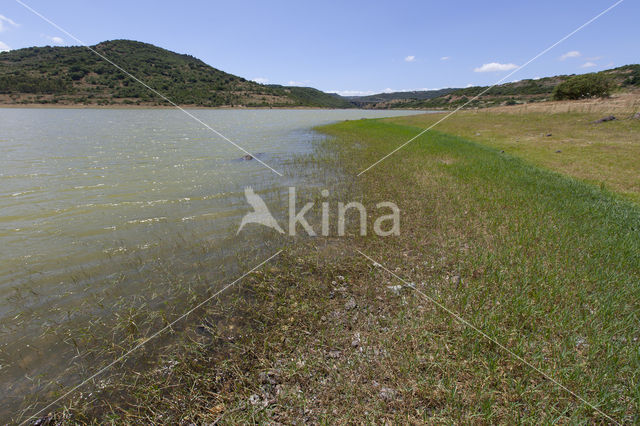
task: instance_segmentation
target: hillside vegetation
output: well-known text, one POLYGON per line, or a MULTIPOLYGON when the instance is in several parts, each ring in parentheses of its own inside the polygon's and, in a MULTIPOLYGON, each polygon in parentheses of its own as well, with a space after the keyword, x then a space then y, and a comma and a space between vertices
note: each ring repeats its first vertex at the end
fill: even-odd
MULTIPOLYGON (((295 87, 259 84, 214 68, 193 56, 175 53, 150 44, 127 40, 115 40, 96 44, 93 48, 176 103, 186 106, 221 107, 284 107, 365 108, 378 109, 399 108, 422 109, 452 109, 463 105, 487 89, 487 86, 419 91, 386 93, 357 97, 344 97, 308 87, 295 87)), ((85 47, 47 47, 21 49, 0 53, 0 104, 117 105, 140 105, 145 106, 168 105, 167 102, 85 47)), ((554 89, 560 85, 574 87, 571 79, 606 79, 612 91, 628 90, 640 87, 640 65, 627 65, 618 68, 576 77, 567 75, 524 80, 496 86, 470 103, 468 108, 477 108, 547 101, 554 97, 554 89)))
POLYGON ((365 107, 381 103, 410 99, 415 100, 428 100, 444 96, 460 89, 452 88, 447 88, 445 89, 419 91, 414 91, 396 92, 382 93, 365 96, 355 96, 347 97, 350 101, 359 106, 365 107))
MULTIPOLYGON (((349 99, 361 106, 367 108, 408 108, 431 109, 453 109, 465 104, 471 99, 485 91, 490 86, 476 86, 460 89, 443 89, 443 94, 436 91, 412 92, 397 92, 349 99)), ((573 79, 573 75, 559 75, 561 76, 548 77, 537 79, 528 79, 499 85, 492 88, 478 98, 469 103, 468 108, 478 108, 548 101, 553 99, 554 89, 559 85, 573 79)), ((640 65, 628 65, 595 73, 584 74, 584 78, 591 76, 600 79, 605 79, 609 82, 611 91, 623 91, 640 87, 640 65)))
MULTIPOLYGON (((182 105, 205 106, 298 106, 344 108, 353 107, 351 103, 337 96, 328 94, 312 88, 262 85, 216 69, 189 55, 178 54, 149 44, 126 40, 116 40, 104 42, 91 47, 99 52, 176 103, 182 105)), ((34 47, 0 53, 0 104, 72 104, 121 105, 126 104, 149 105, 166 105, 165 101, 85 47, 34 47)))

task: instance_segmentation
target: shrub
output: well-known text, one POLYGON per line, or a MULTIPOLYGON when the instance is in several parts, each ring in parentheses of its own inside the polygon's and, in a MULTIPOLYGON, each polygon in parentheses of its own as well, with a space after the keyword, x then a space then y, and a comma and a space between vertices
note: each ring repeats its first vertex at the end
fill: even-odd
POLYGON ((597 97, 607 97, 611 90, 612 84, 609 78, 602 74, 585 74, 571 77, 567 80, 559 84, 554 88, 553 95, 553 100, 579 99, 597 97))

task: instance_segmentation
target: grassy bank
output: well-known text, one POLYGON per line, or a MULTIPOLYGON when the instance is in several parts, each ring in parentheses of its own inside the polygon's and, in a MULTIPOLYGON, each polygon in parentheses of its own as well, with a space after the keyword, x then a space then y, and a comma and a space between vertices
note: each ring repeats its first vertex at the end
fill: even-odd
MULTIPOLYGON (((51 419, 67 422, 189 423, 291 422, 514 423, 609 423, 609 419, 450 315, 455 312, 499 343, 619 422, 639 422, 640 333, 637 327, 640 296, 640 207, 601 187, 537 167, 534 162, 565 173, 562 167, 545 163, 553 155, 534 157, 535 143, 519 152, 499 146, 513 136, 486 138, 478 142, 440 132, 430 132, 358 178, 345 178, 346 200, 360 200, 374 213, 377 201, 394 201, 402 211, 400 237, 320 238, 293 242, 277 259, 229 291, 222 300, 196 313, 200 327, 186 330, 183 342, 166 349, 153 369, 119 366, 124 373, 78 395, 51 419), (444 310, 360 254, 360 250, 451 311, 444 310)), ((414 135, 430 116, 403 119, 348 121, 320 129, 331 136, 320 149, 323 154, 303 161, 328 162, 352 176, 414 135)), ((630 162, 620 162, 621 173, 629 173, 630 162)), ((456 124, 474 134, 472 122, 466 126, 456 124)))
MULTIPOLYGON (((535 164, 602 186, 640 202, 640 167, 637 162, 640 157, 640 120, 631 118, 634 110, 616 112, 617 120, 601 123, 594 122, 610 114, 602 111, 588 112, 549 112, 555 105, 549 105, 546 110, 527 112, 524 107, 510 112, 506 109, 491 111, 460 112, 437 125, 440 131, 461 136, 467 139, 502 150, 509 154, 523 158, 535 164)), ((425 128, 437 121, 442 114, 414 116, 391 120, 395 123, 425 128)), ((579 109, 579 105, 574 105, 574 109, 579 109)))

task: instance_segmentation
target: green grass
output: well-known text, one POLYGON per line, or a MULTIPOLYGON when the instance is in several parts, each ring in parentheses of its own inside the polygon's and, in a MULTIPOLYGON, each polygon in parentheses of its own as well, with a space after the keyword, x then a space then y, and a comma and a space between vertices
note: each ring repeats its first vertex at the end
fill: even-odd
POLYGON ((458 137, 431 131, 357 179, 352 176, 418 132, 420 128, 379 120, 357 120, 326 126, 320 130, 330 135, 315 157, 301 159, 295 167, 320 164, 341 171, 346 200, 360 199, 370 207, 378 201, 395 201, 402 210, 401 235, 395 238, 359 237, 297 241, 273 264, 256 273, 197 317, 209 326, 210 336, 198 336, 187 329, 182 344, 166 349, 152 369, 135 368, 100 390, 76 398, 56 415, 66 422, 254 423, 258 422, 375 423, 578 423, 608 423, 606 418, 409 288, 389 289, 402 283, 361 256, 355 249, 361 250, 475 326, 619 422, 639 422, 640 331, 637 326, 640 298, 640 207, 602 188, 538 167, 508 153, 458 137))
MULTIPOLYGON (((456 137, 435 132, 427 134, 363 175, 365 192, 379 199, 396 199, 403 210, 404 225, 401 239, 386 241, 372 240, 368 249, 385 259, 391 269, 399 267, 410 282, 425 282, 424 291, 431 294, 525 358, 554 376, 571 389, 620 419, 637 413, 638 336, 633 323, 638 311, 638 281, 640 269, 640 209, 605 190, 541 169, 508 154, 456 137), (446 268, 434 277, 423 265, 443 262, 446 268), (460 275, 464 286, 452 286, 446 275, 460 275)), ((371 148, 356 157, 355 169, 363 168, 418 132, 417 128, 376 121, 336 125, 326 129, 348 146, 350 141, 366 140, 371 148)), ((504 378, 502 385, 529 401, 526 406, 544 419, 567 410, 567 414, 583 420, 589 417, 588 410, 578 409, 566 394, 540 381, 541 391, 523 384, 530 380, 539 381, 528 373, 504 378)), ((486 362, 501 351, 485 352, 473 332, 464 331, 470 341, 459 344, 473 349, 462 358, 486 362)), ((483 386, 486 373, 480 367, 470 381, 472 387, 483 386)), ((516 404, 509 407, 513 417, 518 410, 516 404)), ((513 361, 505 357, 499 362, 509 364, 513 361)))

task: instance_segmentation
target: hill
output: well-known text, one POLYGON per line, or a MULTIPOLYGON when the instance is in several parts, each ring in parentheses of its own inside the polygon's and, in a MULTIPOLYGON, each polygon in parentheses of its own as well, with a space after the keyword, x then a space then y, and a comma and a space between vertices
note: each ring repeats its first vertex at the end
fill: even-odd
MULTIPOLYGON (((93 48, 178 104, 196 106, 294 107, 298 106, 315 107, 349 108, 354 106, 345 99, 311 88, 262 85, 214 68, 194 57, 169 51, 150 44, 127 40, 115 40, 96 44, 93 48)), ((0 104, 28 104, 143 105, 167 105, 165 101, 131 78, 84 47, 34 47, 0 53, 0 104)))
POLYGON ((368 107, 400 100, 405 100, 409 99, 414 100, 428 100, 446 95, 457 90, 456 88, 445 88, 445 89, 418 91, 407 91, 382 93, 365 96, 351 96, 346 98, 357 106, 368 107))
MULTIPOLYGON (((362 97, 349 97, 350 101, 364 108, 374 108, 378 109, 391 108, 446 109, 456 108, 466 103, 471 99, 486 90, 489 86, 475 86, 461 89, 443 89, 439 91, 384 93, 362 97)), ((550 101, 554 88, 574 75, 559 75, 561 76, 548 77, 537 79, 528 79, 515 82, 502 84, 492 88, 468 105, 469 108, 477 108, 528 103, 533 102, 550 101)), ((593 74, 605 75, 610 78, 615 91, 622 91, 640 87, 640 65, 627 65, 593 74)))

